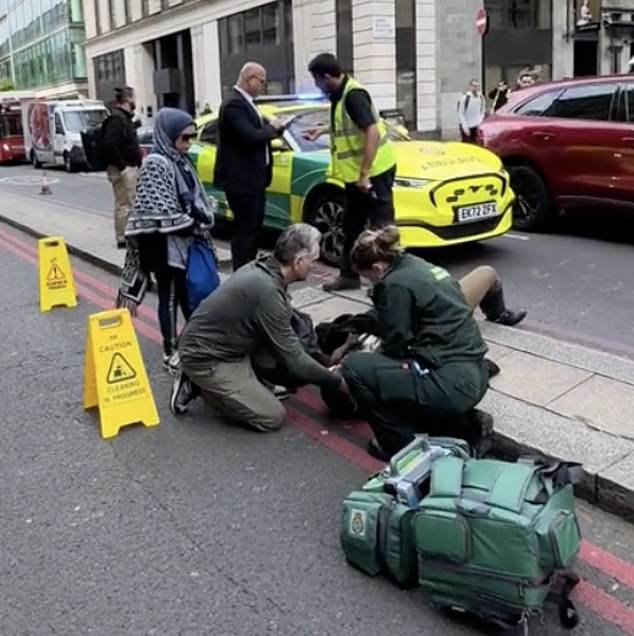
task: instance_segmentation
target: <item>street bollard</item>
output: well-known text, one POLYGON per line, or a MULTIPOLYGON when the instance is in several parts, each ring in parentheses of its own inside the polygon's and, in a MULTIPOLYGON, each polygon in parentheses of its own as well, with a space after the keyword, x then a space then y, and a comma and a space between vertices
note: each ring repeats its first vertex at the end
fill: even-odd
POLYGON ((47 181, 47 176, 46 171, 43 171, 43 175, 44 181, 42 184, 41 189, 39 194, 42 195, 49 195, 53 194, 51 189, 47 181))

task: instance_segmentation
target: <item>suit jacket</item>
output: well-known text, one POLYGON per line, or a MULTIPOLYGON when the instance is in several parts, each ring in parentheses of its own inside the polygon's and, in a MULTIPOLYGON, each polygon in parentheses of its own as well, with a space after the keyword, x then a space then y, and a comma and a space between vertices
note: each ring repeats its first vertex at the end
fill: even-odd
POLYGON ((264 120, 260 118, 254 108, 239 91, 233 89, 222 104, 219 112, 218 135, 218 147, 214 175, 214 185, 219 189, 229 192, 244 194, 260 194, 270 185, 272 176, 272 155, 270 141, 278 135, 277 131, 264 120), (267 166, 267 152, 269 159, 267 166))

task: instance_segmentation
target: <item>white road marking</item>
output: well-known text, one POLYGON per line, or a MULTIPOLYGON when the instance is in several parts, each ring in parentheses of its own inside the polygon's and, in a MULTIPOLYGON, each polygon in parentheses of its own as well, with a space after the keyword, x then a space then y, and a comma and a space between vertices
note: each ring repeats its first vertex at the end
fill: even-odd
POLYGON ((502 236, 505 238, 507 238, 515 240, 528 241, 529 241, 531 237, 512 233, 508 233, 502 236))
POLYGON ((0 182, 8 185, 21 186, 46 185, 50 185, 58 182, 60 179, 33 175, 16 175, 14 176, 4 177, 0 179, 0 182))

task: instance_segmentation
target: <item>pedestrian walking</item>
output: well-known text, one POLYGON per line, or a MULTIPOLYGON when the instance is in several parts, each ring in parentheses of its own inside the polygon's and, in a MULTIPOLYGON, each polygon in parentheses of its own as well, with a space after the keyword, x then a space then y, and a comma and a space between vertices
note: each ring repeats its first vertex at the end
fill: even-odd
POLYGON ((462 141, 468 143, 476 143, 478 130, 484 119, 486 112, 486 100, 480 89, 480 84, 478 80, 472 79, 466 93, 459 99, 457 108, 459 124, 462 141))
POLYGON ((330 125, 308 129, 303 133, 307 139, 313 140, 326 133, 330 133, 333 176, 345 182, 345 198, 343 220, 344 245, 339 277, 323 286, 325 291, 335 291, 360 288, 360 280, 349 261, 350 253, 355 241, 368 223, 373 227, 380 227, 392 223, 394 219, 394 211, 392 190, 396 168, 396 156, 385 124, 380 118, 368 92, 358 81, 344 73, 337 59, 332 54, 320 54, 309 63, 309 70, 318 88, 328 96, 331 102, 330 125))
POLYGON ((191 313, 188 301, 186 273, 189 249, 195 239, 205 240, 213 250, 209 231, 214 221, 215 200, 208 199, 187 155, 191 142, 195 135, 194 121, 188 113, 179 109, 162 108, 156 118, 154 128, 154 145, 140 170, 134 202, 129 216, 125 233, 127 252, 116 306, 127 307, 134 316, 149 286, 151 272, 155 276, 159 301, 158 316, 163 342, 163 366, 175 375, 180 367, 177 349, 177 314, 179 306, 186 320, 191 313))
POLYGON ((269 121, 263 117, 254 102, 254 98, 264 93, 266 86, 266 70, 259 64, 248 62, 241 70, 236 84, 220 108, 218 122, 218 151, 215 165, 214 186, 223 191, 233 215, 231 247, 234 271, 255 258, 257 254, 257 242, 263 226, 266 200, 265 192, 272 180, 272 159, 271 140, 283 134, 284 126, 277 120, 269 121))
POLYGON ((111 114, 104 123, 103 136, 103 144, 107 169, 107 176, 112 186, 114 198, 114 216, 115 238, 118 249, 125 248, 125 240, 124 235, 129 211, 133 200, 138 169, 141 164, 141 154, 136 130, 133 119, 136 106, 133 88, 128 87, 115 89, 115 99, 111 109, 111 114))

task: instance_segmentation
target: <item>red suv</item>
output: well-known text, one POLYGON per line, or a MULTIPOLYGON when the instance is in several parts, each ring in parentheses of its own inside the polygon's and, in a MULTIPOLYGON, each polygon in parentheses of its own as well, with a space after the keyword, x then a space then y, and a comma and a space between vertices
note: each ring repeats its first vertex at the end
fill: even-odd
POLYGON ((578 79, 534 86, 512 94, 508 103, 483 122, 480 132, 481 143, 501 157, 510 173, 512 186, 517 196, 514 225, 520 230, 542 229, 558 210, 572 207, 605 206, 634 209, 634 76, 607 77, 578 79))

